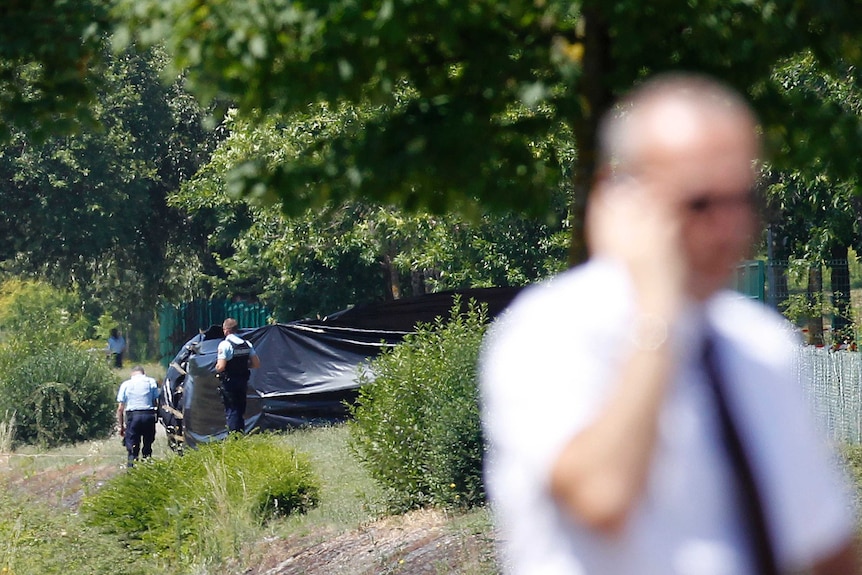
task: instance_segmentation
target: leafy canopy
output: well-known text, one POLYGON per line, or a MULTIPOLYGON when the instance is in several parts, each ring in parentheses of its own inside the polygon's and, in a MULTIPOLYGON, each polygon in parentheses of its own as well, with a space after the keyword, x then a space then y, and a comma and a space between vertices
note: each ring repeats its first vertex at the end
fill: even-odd
MULTIPOLYGON (((592 174, 596 122, 615 96, 648 74, 669 69, 690 69, 711 73, 752 94, 770 124, 800 121, 765 82, 776 63, 807 48, 825 62, 860 60, 858 36, 861 6, 835 0, 783 3, 768 0, 640 1, 480 0, 470 2, 395 0, 320 0, 300 3, 284 0, 238 3, 183 0, 120 0, 116 13, 125 21, 117 38, 166 43, 177 70, 186 70, 190 89, 203 98, 234 102, 243 117, 304 113, 310 103, 355 107, 358 117, 333 133, 317 135, 306 152, 290 162, 271 166, 254 161, 240 167, 245 192, 272 191, 293 211, 320 196, 326 199, 364 198, 435 210, 466 204, 541 212, 548 206, 549 192, 564 175, 556 148, 542 149, 542 144, 568 133, 578 143, 576 204, 581 203, 592 174)), ((780 144, 784 135, 780 130, 770 130, 780 144)))
POLYGON ((0 83, 0 141, 7 139, 13 127, 27 131, 36 140, 48 135, 72 131, 82 120, 92 125, 94 119, 87 105, 95 96, 95 85, 90 72, 100 62, 102 37, 109 29, 109 0, 37 0, 23 1, 9 0, 0 5, 0 83))

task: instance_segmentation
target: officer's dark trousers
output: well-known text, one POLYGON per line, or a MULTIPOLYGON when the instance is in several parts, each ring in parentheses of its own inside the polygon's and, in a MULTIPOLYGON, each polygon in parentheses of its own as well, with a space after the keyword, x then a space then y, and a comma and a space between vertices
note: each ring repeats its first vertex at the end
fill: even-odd
POLYGON ((138 459, 140 452, 145 459, 152 455, 152 446, 155 438, 157 413, 153 410, 151 411, 127 411, 127 420, 125 436, 125 444, 128 454, 129 465, 138 459))
POLYGON ((223 382, 222 392, 227 428, 229 432, 237 431, 244 434, 245 428, 244 413, 246 408, 247 398, 247 381, 237 381, 233 379, 228 379, 223 382))

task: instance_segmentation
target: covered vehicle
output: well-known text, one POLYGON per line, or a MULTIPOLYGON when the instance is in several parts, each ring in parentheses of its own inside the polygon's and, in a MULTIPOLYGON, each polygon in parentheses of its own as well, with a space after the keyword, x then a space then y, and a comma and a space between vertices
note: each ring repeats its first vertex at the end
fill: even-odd
MULTIPOLYGON (((246 431, 278 429, 343 421, 349 414, 348 406, 358 396, 360 367, 385 349, 396 345, 421 322, 426 323, 448 318, 456 295, 460 297, 462 309, 466 309, 470 298, 487 305, 489 317, 498 315, 517 293, 519 288, 486 288, 444 292, 352 308, 331 315, 321 320, 304 320, 240 330, 239 335, 252 343, 261 360, 261 368, 252 371, 248 392, 248 403, 245 415, 246 431)), ((227 432, 215 368, 218 343, 223 339, 222 327, 215 325, 187 340, 169 366, 163 385, 160 419, 166 430, 171 447, 180 451, 184 446, 224 438, 227 432)))

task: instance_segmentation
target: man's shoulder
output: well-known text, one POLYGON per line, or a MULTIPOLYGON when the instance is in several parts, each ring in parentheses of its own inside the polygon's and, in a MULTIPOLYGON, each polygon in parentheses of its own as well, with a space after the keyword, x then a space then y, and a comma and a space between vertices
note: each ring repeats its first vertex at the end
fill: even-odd
POLYGON ((719 293, 711 300, 709 313, 715 326, 730 339, 738 341, 743 344, 760 347, 766 346, 772 348, 776 346, 791 347, 800 341, 793 325, 779 313, 760 302, 733 291, 728 290, 719 293))
POLYGON ((631 302, 630 286, 625 275, 613 263, 602 261, 590 261, 523 290, 507 309, 494 320, 488 335, 485 355, 511 354, 513 350, 531 350, 537 354, 556 355, 562 345, 570 350, 581 348, 597 338, 606 339, 605 334, 617 324, 620 316, 631 302))
POLYGON ((146 374, 133 377, 129 378, 128 380, 124 381, 122 385, 127 385, 136 384, 140 383, 148 385, 158 385, 156 379, 146 374))
POLYGON ((236 334, 232 333, 228 334, 223 342, 229 345, 237 345, 248 344, 249 342, 243 338, 236 334))
POLYGON ((530 317, 546 317, 550 320, 572 314, 598 314, 599 310, 627 299, 630 289, 625 274, 612 262, 604 260, 591 260, 524 289, 514 300, 507 311, 514 315, 522 315, 530 317))

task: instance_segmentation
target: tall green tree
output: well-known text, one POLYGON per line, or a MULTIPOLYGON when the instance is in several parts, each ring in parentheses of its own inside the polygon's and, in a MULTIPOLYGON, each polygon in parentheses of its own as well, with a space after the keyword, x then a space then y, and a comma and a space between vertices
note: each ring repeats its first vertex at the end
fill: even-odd
POLYGON ((669 69, 690 69, 714 74, 750 94, 766 118, 768 138, 777 145, 798 148, 784 125, 805 125, 767 80, 777 63, 808 48, 824 62, 859 61, 860 4, 835 0, 780 2, 769 0, 728 0, 639 2, 632 0, 475 0, 467 2, 396 0, 319 0, 299 3, 286 0, 240 3, 188 0, 120 0, 116 14, 126 22, 118 36, 166 43, 178 70, 187 70, 190 89, 201 97, 234 102, 244 118, 302 111, 310 102, 355 106, 373 113, 338 133, 321 138, 302 156, 276 166, 252 159, 236 169, 243 188, 254 195, 266 187, 292 211, 326 200, 366 199, 440 211, 451 206, 543 211, 563 175, 558 155, 538 151, 537 145, 565 133, 573 135, 578 152, 571 175, 575 190, 572 209, 573 259, 584 257, 581 229, 584 201, 594 172, 596 124, 615 96, 648 74, 669 69))
POLYGON ((91 72, 101 64, 103 36, 110 30, 109 0, 35 0, 25 1, 9 0, 0 5, 0 83, 0 142, 6 141, 14 130, 24 130, 34 139, 72 131, 82 123, 92 125, 95 120, 88 105, 95 100, 98 75, 91 72))
POLYGON ((208 241, 215 265, 206 273, 216 294, 263 299, 282 321, 325 314, 349 305, 459 287, 522 285, 559 271, 565 256, 568 188, 556 189, 554 218, 544 219, 480 212, 470 219, 455 213, 433 214, 423 211, 408 212, 393 205, 354 201, 328 201, 313 209, 287 213, 265 202, 238 199, 231 174, 249 158, 272 164, 290 163, 308 149, 320 134, 337 133, 360 118, 360 110, 350 107, 331 110, 325 104, 288 117, 274 115, 261 122, 252 122, 229 115, 223 127, 228 133, 208 163, 170 199, 172 205, 189 213, 190 219, 211 230, 208 241))
POLYGON ((173 256, 193 249, 191 240, 196 232, 178 211, 167 206, 166 198, 206 160, 213 143, 210 133, 203 126, 200 106, 176 84, 165 86, 160 79, 165 57, 158 50, 141 53, 133 50, 105 58, 108 64, 99 79, 100 87, 90 112, 103 128, 84 129, 74 134, 35 139, 27 131, 13 130, 8 144, 0 149, 0 200, 5 208, 0 213, 0 258, 4 271, 21 274, 37 274, 60 286, 75 287, 93 318, 106 311, 127 324, 134 323, 144 335, 158 296, 187 287, 178 285, 171 271, 173 256))
MULTIPOLYGON (((858 218, 862 205, 858 176, 862 160, 855 149, 862 124, 862 91, 856 69, 845 62, 824 63, 812 52, 806 51, 784 61, 772 74, 771 84, 793 108, 820 126, 820 130, 807 130, 797 125, 792 129, 790 140, 798 143, 795 150, 787 145, 782 156, 784 170, 773 170, 772 183, 767 189, 770 208, 767 222, 780 259, 803 258, 816 270, 811 272, 810 303, 820 309, 822 278, 819 270, 824 264, 829 267, 834 313, 832 327, 839 335, 850 328, 853 318, 850 296, 850 278, 847 260, 849 248, 859 249, 862 245, 862 227, 858 218), (807 150, 808 158, 798 156, 801 150, 807 150)), ((822 329, 821 313, 812 314, 810 334, 822 329)))

